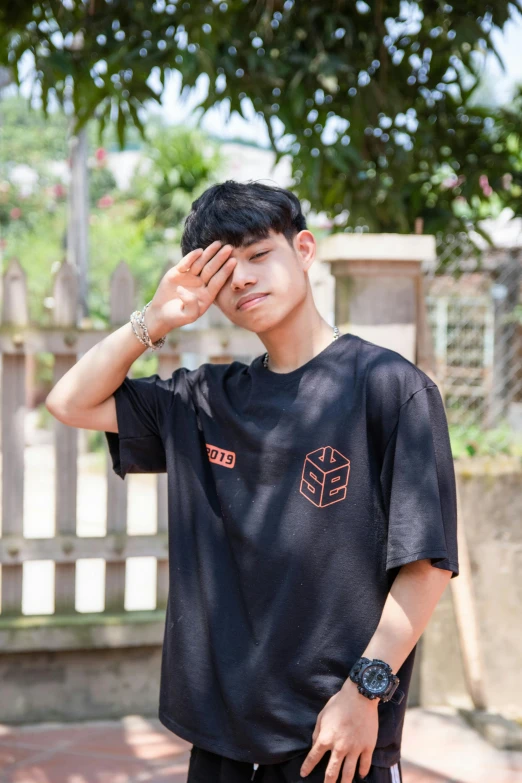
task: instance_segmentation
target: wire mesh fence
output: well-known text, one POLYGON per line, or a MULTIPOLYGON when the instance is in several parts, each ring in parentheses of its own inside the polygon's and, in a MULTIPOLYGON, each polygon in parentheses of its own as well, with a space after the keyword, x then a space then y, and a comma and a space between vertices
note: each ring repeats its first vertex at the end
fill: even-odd
POLYGON ((454 457, 506 454, 522 458, 522 248, 478 251, 464 235, 456 235, 450 241, 438 239, 437 263, 425 265, 425 293, 439 383, 444 391, 454 457))

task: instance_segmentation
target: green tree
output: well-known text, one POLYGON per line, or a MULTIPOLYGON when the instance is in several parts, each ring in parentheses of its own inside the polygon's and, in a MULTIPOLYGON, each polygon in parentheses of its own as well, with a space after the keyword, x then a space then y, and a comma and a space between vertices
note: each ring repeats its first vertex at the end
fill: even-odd
MULTIPOLYGON (((90 160, 89 196, 92 209, 89 228, 90 269, 89 274, 89 313, 95 324, 105 325, 109 318, 108 277, 122 258, 128 262, 137 282, 137 297, 144 302, 151 298, 159 281, 159 274, 169 258, 169 249, 180 233, 180 221, 190 208, 191 201, 216 179, 223 167, 218 144, 199 130, 165 127, 156 116, 148 126, 151 137, 150 149, 143 149, 149 174, 136 177, 132 194, 117 192, 114 178, 107 166, 104 151, 96 148, 97 135, 94 122, 88 126, 90 160)), ((52 174, 48 163, 67 155, 65 141, 67 129, 63 114, 50 112, 48 135, 39 110, 30 110, 27 100, 14 95, 0 102, 4 122, 0 129, 3 164, 0 176, 0 239, 5 266, 13 256, 19 258, 28 276, 30 317, 36 322, 49 324, 52 314, 49 303, 52 296, 53 274, 65 253, 67 187, 52 174), (30 162, 37 175, 32 193, 23 193, 9 176, 12 165, 30 162)))
POLYGON ((99 116, 102 134, 105 122, 114 122, 122 145, 128 127, 143 128, 145 101, 161 99, 148 82, 154 69, 162 84, 171 68, 180 72, 185 94, 203 73, 208 77, 208 94, 199 105, 203 113, 218 102, 226 101, 230 111, 246 112, 248 100, 265 123, 277 160, 287 154, 291 157, 295 191, 315 209, 324 210, 332 217, 347 217, 347 227, 368 226, 371 230, 412 231, 416 217, 423 217, 426 231, 477 229, 477 220, 507 205, 522 214, 521 116, 522 91, 516 96, 511 107, 488 108, 472 103, 486 52, 496 53, 491 31, 504 26, 514 8, 522 9, 522 1, 495 0, 470 6, 468 0, 420 4, 386 0, 326 5, 321 0, 299 3, 289 0, 268 4, 245 0, 177 4, 166 0, 82 0, 66 3, 55 0, 32 1, 0 8, 0 63, 16 68, 25 52, 35 57, 35 89, 41 89, 44 106, 54 97, 81 123, 99 116))
POLYGON ((67 119, 61 111, 50 112, 46 117, 43 112, 32 110, 29 102, 18 95, 12 95, 0 101, 0 136, 2 164, 23 163, 34 166, 45 160, 60 160, 67 158, 67 119))
POLYGON ((198 129, 171 127, 158 128, 144 149, 142 162, 134 176, 131 188, 133 195, 138 200, 137 219, 146 219, 151 229, 148 236, 153 239, 163 239, 166 229, 179 233, 182 221, 189 211, 193 200, 207 187, 218 178, 223 169, 223 162, 218 145, 198 129))
MULTIPOLYGON (((67 144, 69 120, 59 106, 45 114, 42 110, 31 106, 31 102, 18 94, 4 95, 0 103, 0 137, 1 163, 3 167, 13 163, 24 163, 34 166, 49 160, 65 160, 69 153, 67 144)), ((90 121, 88 127, 88 138, 89 154, 93 153, 99 143, 98 123, 90 121)), ((111 150, 119 148, 114 127, 109 127, 105 135, 104 145, 111 150)), ((132 146, 141 146, 143 140, 137 129, 130 129, 127 135, 127 145, 132 146)))

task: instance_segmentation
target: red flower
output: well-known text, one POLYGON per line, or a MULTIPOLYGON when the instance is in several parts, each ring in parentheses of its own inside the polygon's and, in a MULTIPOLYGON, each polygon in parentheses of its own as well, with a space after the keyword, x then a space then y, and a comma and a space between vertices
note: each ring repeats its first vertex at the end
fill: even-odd
POLYGON ((18 207, 13 207, 10 211, 10 217, 14 220, 18 219, 21 217, 22 213, 21 209, 18 207))
POLYGON ((484 195, 487 197, 492 196, 493 190, 489 183, 488 176, 484 174, 479 177, 479 184, 482 190, 484 195))
POLYGON ((113 205, 114 201, 113 197, 108 194, 107 194, 103 196, 98 200, 97 205, 100 208, 105 208, 109 207, 113 205))
POLYGON ((96 149, 95 153, 95 157, 98 163, 102 164, 106 162, 106 160, 107 154, 105 149, 101 147, 96 149))

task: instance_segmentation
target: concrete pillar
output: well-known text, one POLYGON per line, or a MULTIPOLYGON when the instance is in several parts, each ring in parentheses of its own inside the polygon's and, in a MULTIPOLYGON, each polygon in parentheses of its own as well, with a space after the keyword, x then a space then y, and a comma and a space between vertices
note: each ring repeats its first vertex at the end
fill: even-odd
POLYGON ((318 247, 318 256, 322 262, 329 262, 331 272, 335 278, 335 322, 343 333, 350 332, 377 344, 396 350, 430 374, 434 372, 430 335, 426 315, 423 282, 423 262, 435 263, 436 259, 435 237, 431 235, 359 234, 337 233, 322 239, 318 247))

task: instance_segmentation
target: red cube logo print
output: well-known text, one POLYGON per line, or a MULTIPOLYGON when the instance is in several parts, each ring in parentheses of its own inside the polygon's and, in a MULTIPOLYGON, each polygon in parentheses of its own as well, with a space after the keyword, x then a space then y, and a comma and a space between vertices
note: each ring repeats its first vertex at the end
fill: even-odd
POLYGON ((350 460, 333 447, 325 446, 311 452, 306 456, 303 468, 300 491, 310 502, 319 507, 323 507, 342 500, 346 497, 347 488, 350 469, 350 460))

